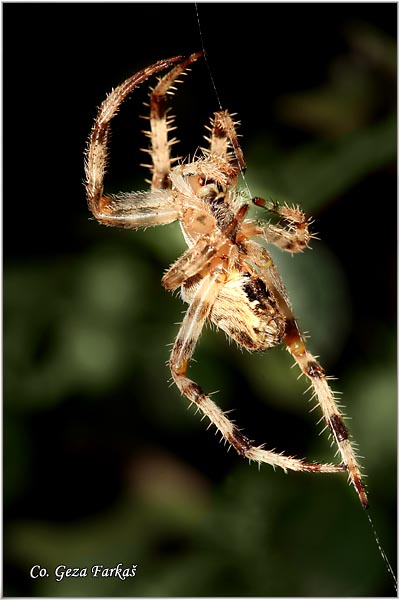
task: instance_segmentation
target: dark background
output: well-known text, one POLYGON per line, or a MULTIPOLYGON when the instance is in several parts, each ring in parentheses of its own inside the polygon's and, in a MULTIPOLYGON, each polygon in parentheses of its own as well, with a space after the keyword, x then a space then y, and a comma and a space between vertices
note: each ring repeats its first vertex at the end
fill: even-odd
MULTIPOLYGON (((395 594, 366 517, 344 476, 288 474, 247 464, 225 448, 168 382, 167 356, 184 308, 180 300, 164 292, 159 282, 163 271, 185 247, 176 225, 139 232, 119 231, 99 226, 88 214, 83 185, 83 152, 96 110, 108 91, 137 70, 160 59, 201 49, 195 4, 21 4, 3 3, 4 345, 4 596, 389 596, 395 594), (122 582, 115 578, 69 578, 57 583, 52 575, 55 565, 85 568, 97 564, 110 566, 138 564, 137 576, 122 582), (37 564, 48 569, 49 578, 30 579, 29 570, 37 564)), ((328 371, 335 375, 368 478, 372 518, 391 563, 396 566, 396 38, 397 8, 395 3, 279 4, 198 4, 198 9, 208 62, 197 62, 173 98, 182 157, 196 151, 210 115, 219 108, 207 65, 212 74, 221 104, 241 118, 241 139, 248 166, 246 180, 253 194, 299 204, 315 218, 313 250, 296 257, 275 253, 302 327, 311 333, 310 347, 328 371)), ((220 390, 215 399, 258 442, 294 455, 330 463, 335 452, 310 405, 289 356, 279 348, 253 357, 228 344, 221 332, 204 332, 190 373, 207 391, 220 390)), ((144 84, 126 103, 113 123, 110 170, 105 184, 109 191, 145 189, 143 119, 148 86, 144 84)))

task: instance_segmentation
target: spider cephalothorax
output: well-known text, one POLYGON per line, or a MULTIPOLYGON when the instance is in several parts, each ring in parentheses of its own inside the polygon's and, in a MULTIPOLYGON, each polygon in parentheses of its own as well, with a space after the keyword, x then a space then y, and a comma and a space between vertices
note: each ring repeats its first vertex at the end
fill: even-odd
POLYGON ((138 72, 114 90, 100 106, 89 140, 86 156, 86 186, 89 208, 99 222, 107 225, 134 229, 170 223, 179 220, 188 248, 164 274, 162 282, 166 289, 173 291, 180 288, 182 298, 189 306, 174 344, 169 363, 173 379, 180 391, 206 415, 239 454, 251 460, 298 471, 335 472, 346 470, 364 507, 368 504, 360 470, 344 421, 322 367, 307 349, 305 339, 298 326, 280 276, 266 248, 255 241, 257 237, 292 253, 303 250, 310 242, 309 221, 298 207, 281 206, 255 197, 252 202, 278 216, 277 224, 246 219, 250 201, 237 188, 237 180, 245 165, 232 117, 225 111, 216 112, 211 120, 207 139, 208 147, 197 152, 191 162, 183 162, 174 166, 170 151, 175 139, 169 139, 172 120, 167 114, 166 98, 176 80, 202 53, 197 53, 185 58, 178 56, 160 61, 138 72), (251 351, 264 350, 283 342, 306 377, 310 380, 314 395, 320 405, 324 419, 335 440, 342 458, 341 465, 330 465, 308 462, 254 446, 201 388, 187 376, 188 366, 203 327, 209 320, 240 345, 251 351), (103 189, 110 122, 123 101, 134 88, 151 76, 169 67, 170 71, 162 77, 150 94, 150 149, 152 179, 150 191, 104 196, 103 189))

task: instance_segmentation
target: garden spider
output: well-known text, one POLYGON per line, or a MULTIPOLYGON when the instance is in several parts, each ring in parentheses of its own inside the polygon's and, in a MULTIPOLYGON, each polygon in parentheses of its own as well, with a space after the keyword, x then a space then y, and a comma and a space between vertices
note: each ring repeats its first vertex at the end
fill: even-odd
POLYGON ((208 148, 199 150, 190 163, 178 161, 170 156, 171 146, 177 141, 168 137, 173 120, 168 114, 166 101, 180 75, 201 56, 200 51, 186 58, 179 56, 159 61, 135 74, 110 93, 100 107, 89 139, 85 162, 86 186, 89 209, 101 224, 133 229, 170 223, 178 219, 188 248, 163 276, 162 283, 168 291, 180 289, 182 298, 189 306, 174 344, 169 362, 172 378, 182 394, 211 420, 228 443, 241 455, 250 460, 281 467, 285 470, 332 473, 346 470, 363 506, 369 506, 359 465, 341 414, 321 366, 308 350, 295 318, 282 281, 267 250, 252 239, 258 237, 291 253, 298 252, 307 247, 312 236, 308 230, 309 221, 298 207, 279 206, 272 202, 253 197, 253 203, 266 209, 278 218, 278 223, 257 222, 246 217, 250 204, 237 188, 237 180, 246 166, 231 115, 226 111, 215 112, 209 129, 208 148), (209 320, 241 346, 251 351, 263 351, 283 341, 304 375, 310 380, 313 393, 321 408, 326 425, 333 435, 342 459, 341 465, 311 463, 255 446, 197 384, 187 377, 187 369, 203 327, 209 320), (152 179, 150 191, 134 192, 103 196, 103 182, 107 160, 107 146, 111 121, 123 101, 133 89, 153 75, 169 67, 170 71, 160 79, 150 95, 150 150, 152 179))

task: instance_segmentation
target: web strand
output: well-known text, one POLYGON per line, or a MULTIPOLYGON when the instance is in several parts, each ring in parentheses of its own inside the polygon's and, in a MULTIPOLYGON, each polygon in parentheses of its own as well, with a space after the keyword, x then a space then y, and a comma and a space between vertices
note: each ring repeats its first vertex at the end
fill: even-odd
POLYGON ((398 588, 396 576, 391 565, 389 560, 382 546, 373 522, 371 516, 367 510, 366 515, 373 533, 376 543, 384 563, 388 572, 391 577, 397 595, 398 588))
POLYGON ((203 36, 199 15, 198 9, 198 5, 199 4, 195 3, 195 7, 197 23, 198 27, 201 46, 207 68, 217 101, 219 108, 221 111, 223 110, 222 105, 217 89, 215 82, 210 65, 208 59, 207 50, 206 52, 203 36))
MULTIPOLYGON (((216 97, 218 106, 220 111, 223 111, 223 107, 221 101, 215 82, 210 65, 208 58, 207 52, 205 46, 203 34, 201 26, 198 8, 198 3, 194 3, 199 34, 201 46, 212 86, 216 97)), ((230 138, 231 145, 237 161, 239 166, 241 176, 245 187, 248 194, 249 198, 253 198, 251 192, 245 176, 245 172, 240 163, 240 161, 234 146, 230 138)))

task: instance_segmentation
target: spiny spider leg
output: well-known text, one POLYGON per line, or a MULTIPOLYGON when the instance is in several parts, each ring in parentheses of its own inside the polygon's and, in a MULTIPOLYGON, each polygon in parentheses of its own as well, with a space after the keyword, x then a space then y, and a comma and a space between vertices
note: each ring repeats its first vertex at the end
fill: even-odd
POLYGON ((327 377, 318 361, 307 349, 304 337, 299 329, 280 277, 266 250, 251 240, 246 243, 253 256, 257 256, 257 265, 261 268, 263 264, 262 274, 269 288, 273 293, 282 313, 286 320, 286 326, 284 338, 284 343, 303 373, 310 381, 314 392, 313 394, 319 405, 326 423, 333 435, 344 464, 348 471, 349 478, 355 488, 363 507, 368 508, 368 501, 366 492, 362 483, 362 474, 353 448, 349 439, 349 434, 344 422, 343 417, 334 398, 334 394, 328 383, 327 377))
POLYGON ((198 52, 191 55, 181 63, 177 65, 160 80, 150 95, 150 131, 146 134, 151 140, 151 150, 146 150, 151 156, 153 165, 150 167, 153 173, 151 185, 153 189, 166 189, 171 187, 169 176, 171 169, 170 147, 178 141, 175 139, 168 139, 168 133, 174 129, 172 126, 173 121, 173 117, 168 118, 168 109, 166 105, 167 95, 173 87, 173 84, 177 82, 179 76, 185 72, 190 65, 202 56, 203 52, 198 52))
POLYGON ((168 290, 173 291, 179 287, 183 282, 194 276, 207 266, 212 258, 216 255, 218 248, 210 239, 210 235, 198 240, 194 247, 188 248, 166 272, 162 279, 162 285, 168 290))
POLYGON ((182 217, 181 207, 164 188, 171 187, 164 182, 164 172, 170 170, 169 149, 173 142, 168 140, 169 123, 166 118, 165 97, 168 89, 180 74, 193 62, 201 56, 202 52, 193 54, 173 68, 166 76, 162 78, 151 95, 151 139, 152 147, 149 151, 153 159, 154 169, 152 190, 148 192, 131 192, 107 196, 103 195, 105 170, 106 171, 110 123, 124 100, 136 87, 151 76, 181 60, 182 55, 159 61, 152 66, 140 71, 128 79, 109 94, 100 107, 89 139, 85 163, 87 197, 89 207, 96 219, 102 224, 134 229, 150 226, 168 224, 182 217))
POLYGON ((228 111, 220 111, 214 113, 211 123, 211 127, 206 128, 211 132, 211 137, 206 139, 209 143, 209 154, 221 157, 225 159, 229 158, 239 171, 244 171, 246 166, 242 150, 239 144, 235 126, 236 125, 228 111), (233 149, 234 154, 228 152, 229 146, 233 149))
POLYGON ((87 199, 89 208, 95 217, 101 222, 108 224, 109 206, 111 199, 103 196, 104 179, 107 163, 107 147, 110 130, 110 122, 117 112, 120 106, 133 89, 156 73, 167 68, 182 59, 181 55, 167 59, 161 60, 151 66, 141 70, 125 81, 111 92, 99 107, 98 113, 91 132, 85 156, 85 166, 87 199))
POLYGON ((189 281, 193 277, 198 276, 210 270, 211 261, 219 254, 213 264, 219 266, 223 264, 226 267, 230 245, 227 240, 242 220, 248 209, 248 205, 243 204, 229 223, 222 232, 216 232, 199 238, 193 247, 187 249, 181 257, 167 270, 162 279, 163 286, 168 290, 173 291, 182 284, 189 281))
POLYGON ((187 369, 198 339, 221 289, 225 284, 225 277, 222 269, 216 269, 213 274, 204 277, 186 313, 172 351, 169 363, 173 379, 179 390, 190 402, 195 404, 210 421, 220 432, 225 440, 234 447, 238 454, 250 460, 260 463, 266 463, 274 467, 280 467, 285 470, 331 473, 345 470, 342 465, 332 465, 311 463, 271 451, 267 451, 261 446, 254 446, 249 439, 242 434, 236 426, 202 389, 199 385, 186 376, 187 369))
POLYGON ((349 434, 340 411, 334 398, 334 394, 329 385, 323 369, 315 357, 307 350, 305 341, 298 328, 296 321, 294 318, 288 321, 284 341, 289 351, 303 372, 310 381, 314 392, 313 396, 318 401, 326 423, 333 435, 341 455, 344 464, 347 468, 349 477, 355 489, 364 508, 368 508, 368 501, 366 492, 362 483, 362 474, 353 448, 349 439, 349 434))

